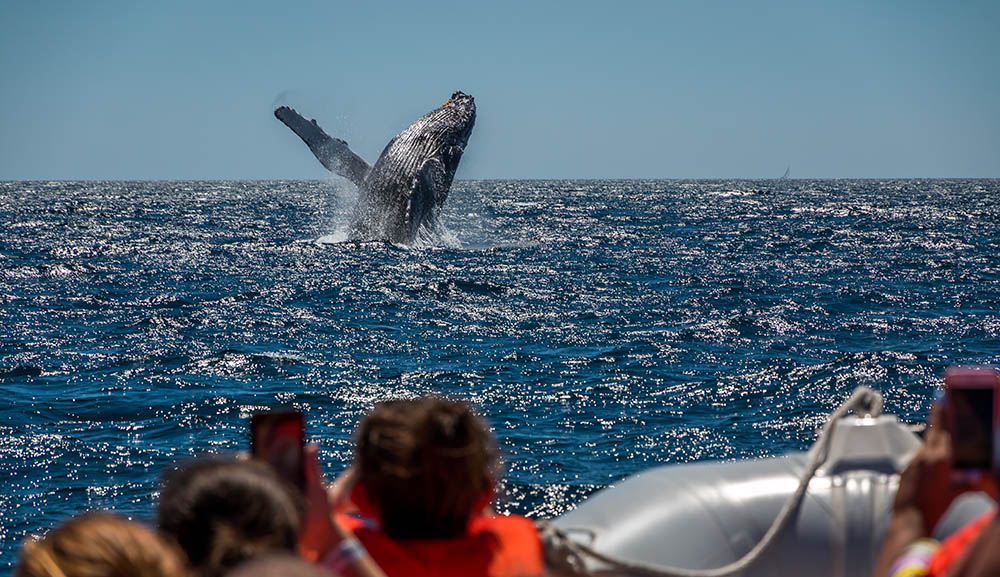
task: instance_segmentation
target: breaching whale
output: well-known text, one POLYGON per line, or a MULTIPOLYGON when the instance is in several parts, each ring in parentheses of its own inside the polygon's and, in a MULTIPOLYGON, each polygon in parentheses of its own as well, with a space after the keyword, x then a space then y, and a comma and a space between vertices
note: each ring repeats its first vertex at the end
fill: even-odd
POLYGON ((437 226, 438 216, 446 199, 475 121, 476 111, 473 97, 456 90, 443 105, 420 118, 389 142, 373 167, 351 150, 345 141, 330 136, 313 120, 307 120, 294 110, 286 106, 277 107, 273 114, 302 139, 324 167, 354 183, 359 189, 359 199, 352 218, 348 238, 352 240, 380 240, 408 244, 414 241, 421 229, 432 230, 437 226))

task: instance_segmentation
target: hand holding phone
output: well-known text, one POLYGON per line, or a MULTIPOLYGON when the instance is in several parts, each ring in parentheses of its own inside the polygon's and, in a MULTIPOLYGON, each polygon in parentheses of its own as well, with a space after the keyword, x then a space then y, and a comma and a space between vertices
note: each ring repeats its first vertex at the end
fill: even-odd
POLYGON ((287 411, 281 410, 254 414, 250 419, 251 439, 251 453, 253 457, 267 462, 285 479, 301 490, 305 489, 304 464, 303 452, 305 437, 303 414, 297 411, 287 411))

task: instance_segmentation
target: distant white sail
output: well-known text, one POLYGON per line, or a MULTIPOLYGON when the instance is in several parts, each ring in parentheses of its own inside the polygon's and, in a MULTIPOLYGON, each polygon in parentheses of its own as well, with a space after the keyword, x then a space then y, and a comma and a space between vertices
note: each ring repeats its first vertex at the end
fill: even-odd
POLYGON ((783 180, 789 179, 790 167, 789 165, 786 169, 786 170, 781 178, 783 180))

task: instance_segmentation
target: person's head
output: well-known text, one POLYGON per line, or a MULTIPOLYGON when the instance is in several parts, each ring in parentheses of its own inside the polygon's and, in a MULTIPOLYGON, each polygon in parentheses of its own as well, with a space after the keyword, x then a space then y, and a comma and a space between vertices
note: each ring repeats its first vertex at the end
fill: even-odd
POLYGON ((28 541, 22 547, 18 564, 13 577, 185 577, 185 567, 179 552, 143 526, 110 513, 94 512, 71 519, 41 539, 28 541))
POLYGON ((270 554, 268 555, 260 556, 241 564, 231 571, 227 573, 225 577, 327 577, 331 575, 317 566, 297 556, 289 554, 270 554))
POLYGON ((355 463, 358 471, 358 482, 378 517, 383 531, 392 538, 401 539, 453 538, 464 534, 471 517, 479 513, 492 496, 499 465, 499 457, 494 438, 486 425, 467 404, 438 397, 422 397, 417 399, 397 400, 380 403, 362 421, 357 431, 355 463))
POLYGON ((302 516, 301 499, 267 464, 228 457, 203 457, 165 475, 158 510, 158 524, 161 532, 175 540, 186 555, 191 569, 200 577, 216 577, 243 561, 264 553, 295 551, 302 516))

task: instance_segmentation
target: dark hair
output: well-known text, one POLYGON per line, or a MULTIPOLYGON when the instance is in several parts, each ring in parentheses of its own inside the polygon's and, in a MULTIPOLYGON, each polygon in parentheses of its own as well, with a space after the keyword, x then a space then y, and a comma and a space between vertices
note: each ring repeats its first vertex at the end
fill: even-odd
POLYGON ((164 476, 158 511, 158 523, 161 531, 175 540, 186 554, 192 569, 203 577, 217 577, 241 562, 263 553, 279 551, 295 551, 302 514, 301 499, 268 465, 258 462, 222 457, 202 457, 164 476))
POLYGON ((142 525, 107 512, 91 512, 66 521, 41 539, 26 541, 21 550, 18 564, 14 571, 15 577, 91 577, 95 575, 145 577, 186 577, 186 569, 178 551, 142 525))
POLYGON ((499 468, 499 457, 494 438, 486 425, 466 403, 435 397, 423 397, 415 399, 381 402, 362 421, 357 432, 355 460, 361 483, 377 512, 383 533, 394 539, 434 539, 453 538, 463 535, 478 503, 492 492, 499 468))

